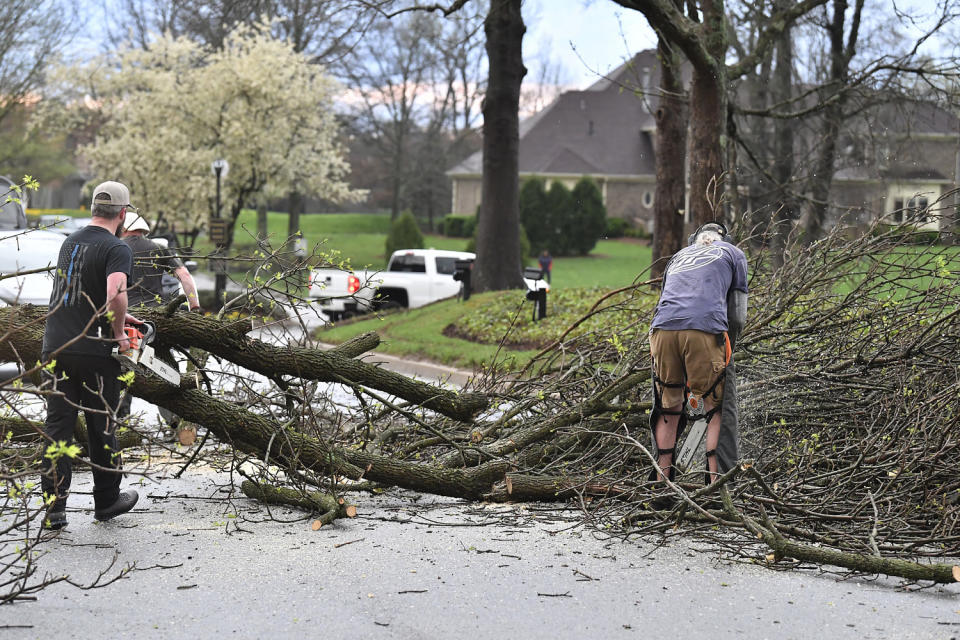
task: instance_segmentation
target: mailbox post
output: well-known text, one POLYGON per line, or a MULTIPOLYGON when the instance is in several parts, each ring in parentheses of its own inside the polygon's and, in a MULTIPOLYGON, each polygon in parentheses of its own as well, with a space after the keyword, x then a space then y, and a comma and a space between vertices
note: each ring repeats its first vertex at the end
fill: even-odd
POLYGON ((547 293, 548 289, 546 283, 542 283, 543 273, 539 268, 526 268, 524 271, 524 277, 534 281, 534 289, 529 290, 526 294, 526 299, 534 302, 533 321, 537 321, 547 317, 547 293))
POLYGON ((458 259, 455 263, 455 271, 453 275, 453 280, 461 282, 461 293, 462 301, 468 301, 472 292, 471 277, 474 259, 458 259))

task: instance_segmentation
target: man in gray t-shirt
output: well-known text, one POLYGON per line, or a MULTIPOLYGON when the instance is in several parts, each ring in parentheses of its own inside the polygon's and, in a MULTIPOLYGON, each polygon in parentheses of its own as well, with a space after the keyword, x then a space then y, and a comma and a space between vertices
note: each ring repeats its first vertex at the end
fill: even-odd
POLYGON ((723 378, 737 334, 746 317, 747 263, 743 251, 725 240, 725 229, 716 224, 707 224, 699 230, 692 244, 676 253, 665 270, 661 295, 651 325, 650 343, 655 377, 656 415, 653 426, 660 469, 670 477, 681 411, 688 394, 694 407, 702 402, 709 416, 707 431, 707 461, 711 478, 717 471, 716 450, 720 428, 720 412, 715 410, 723 397, 723 378))

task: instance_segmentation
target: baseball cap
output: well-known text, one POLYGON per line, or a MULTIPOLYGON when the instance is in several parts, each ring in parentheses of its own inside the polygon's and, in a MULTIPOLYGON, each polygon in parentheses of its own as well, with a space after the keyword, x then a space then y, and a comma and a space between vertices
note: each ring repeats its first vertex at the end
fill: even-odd
POLYGON ((93 204, 108 204, 124 206, 130 206, 129 190, 124 184, 114 181, 106 181, 97 186, 93 191, 93 204))
POLYGON ((128 210, 125 215, 125 219, 123 225, 123 229, 127 231, 133 231, 142 230, 149 233, 150 226, 138 211, 132 211, 128 210))

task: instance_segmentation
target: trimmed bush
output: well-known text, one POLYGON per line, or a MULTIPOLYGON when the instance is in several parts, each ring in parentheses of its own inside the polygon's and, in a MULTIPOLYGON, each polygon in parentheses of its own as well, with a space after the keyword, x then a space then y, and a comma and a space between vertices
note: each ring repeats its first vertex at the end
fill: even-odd
POLYGON ((894 238, 907 244, 916 245, 931 245, 937 243, 941 238, 940 232, 935 230, 919 230, 916 224, 904 223, 902 224, 879 224, 874 228, 873 235, 890 235, 894 238))
POLYGON ((621 238, 625 236, 629 227, 629 223, 625 219, 619 218, 607 218, 606 223, 606 230, 605 234, 607 238, 621 238))
POLYGON ((574 235, 576 231, 573 222, 574 205, 571 192, 562 182, 553 182, 546 194, 546 207, 543 219, 545 239, 545 247, 554 257, 574 254, 574 235))
POLYGON ((424 245, 424 238, 411 211, 404 211, 391 223, 391 227, 385 243, 386 259, 389 259, 393 252, 400 249, 422 249, 424 245))
POLYGON ((469 238, 474 235, 477 222, 476 216, 453 214, 449 214, 443 218, 443 234, 448 237, 469 238))
POLYGON ((586 255, 595 247, 597 242, 605 234, 607 223, 607 216, 600 189, 595 181, 588 177, 582 177, 575 185, 570 193, 571 201, 569 222, 567 227, 570 231, 568 241, 568 248, 574 253, 581 255, 586 255))
POLYGON ((547 218, 549 214, 547 207, 546 187, 543 178, 533 177, 525 180, 521 187, 519 196, 520 225, 525 229, 529 239, 531 255, 538 255, 547 246, 548 232, 547 218))

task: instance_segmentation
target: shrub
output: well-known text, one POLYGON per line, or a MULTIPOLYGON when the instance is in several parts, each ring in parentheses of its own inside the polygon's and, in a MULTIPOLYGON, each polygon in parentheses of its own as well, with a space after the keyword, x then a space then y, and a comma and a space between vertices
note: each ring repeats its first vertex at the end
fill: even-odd
POLYGON ((532 255, 539 254, 547 245, 549 211, 547 207, 546 187, 543 179, 536 177, 525 179, 520 189, 519 200, 520 220, 521 226, 525 229, 528 236, 532 255))
POLYGON ((574 210, 571 192, 562 182, 553 182, 546 195, 546 208, 544 218, 545 247, 554 256, 571 255, 574 251, 574 240, 572 236, 575 232, 573 221, 573 214, 574 210))
POLYGON ((476 216, 449 214, 443 218, 443 234, 448 237, 469 238, 473 236, 476 228, 477 220, 476 216))
POLYGON ((569 230, 568 237, 568 249, 573 253, 584 255, 589 253, 606 231, 607 215, 601 192, 596 182, 592 179, 586 176, 578 180, 570 194, 570 212, 569 223, 565 227, 569 230))
POLYGON ((625 219, 619 218, 607 218, 605 235, 609 238, 621 238, 626 235, 629 224, 625 219))
POLYGON ((391 227, 385 243, 386 256, 387 260, 393 252, 400 249, 422 249, 424 245, 424 238, 411 211, 404 211, 391 223, 391 227))
POLYGON ((916 225, 906 223, 904 224, 878 224, 873 231, 873 235, 877 236, 884 235, 888 235, 906 244, 919 245, 929 245, 937 243, 941 237, 940 232, 935 230, 925 230, 918 229, 916 225))
POLYGON ((651 234, 647 232, 645 228, 641 226, 634 227, 632 226, 627 226, 624 233, 626 237, 642 239, 647 239, 651 238, 651 234))

